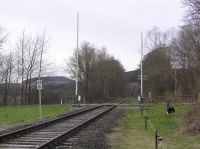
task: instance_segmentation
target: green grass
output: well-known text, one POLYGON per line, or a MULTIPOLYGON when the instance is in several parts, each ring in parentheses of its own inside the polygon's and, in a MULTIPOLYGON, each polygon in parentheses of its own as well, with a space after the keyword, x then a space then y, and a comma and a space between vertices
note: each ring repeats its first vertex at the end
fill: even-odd
MULTIPOLYGON (((6 127, 4 128, 10 127, 14 125, 19 124, 31 122, 39 119, 39 106, 37 105, 27 105, 25 106, 1 106, 0 109, 0 127, 6 127)), ((46 118, 52 116, 53 116, 65 113, 69 111, 70 110, 70 106, 68 105, 64 105, 64 104, 62 105, 43 105, 42 108, 42 118, 46 118)))
POLYGON ((131 100, 131 104, 127 105, 129 106, 133 106, 133 107, 137 106, 137 107, 141 105, 142 104, 138 103, 138 98, 134 97, 129 97, 127 98, 130 102, 131 100))
MULTIPOLYGON (((111 144, 114 149, 130 149, 134 148, 139 149, 154 149, 155 147, 154 136, 154 130, 152 130, 149 123, 152 122, 153 126, 159 133, 164 139, 164 142, 167 146, 167 148, 172 149, 186 149, 190 148, 195 149, 199 149, 200 147, 200 137, 196 136, 184 136, 180 133, 182 128, 181 125, 180 118, 183 112, 190 108, 192 106, 190 105, 184 104, 180 104, 174 105, 175 111, 176 109, 176 114, 170 115, 165 115, 165 104, 156 104, 148 108, 151 110, 145 110, 145 111, 150 118, 150 121, 148 121, 148 130, 145 130, 144 125, 144 118, 139 111, 128 111, 127 113, 120 123, 120 127, 116 130, 117 131, 109 136, 110 138, 111 144)), ((159 148, 165 148, 163 144, 159 144, 159 148)))

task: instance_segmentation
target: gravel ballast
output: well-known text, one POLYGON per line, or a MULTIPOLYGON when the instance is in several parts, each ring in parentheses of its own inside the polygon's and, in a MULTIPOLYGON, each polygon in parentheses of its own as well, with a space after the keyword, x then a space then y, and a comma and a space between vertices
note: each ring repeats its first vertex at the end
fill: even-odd
POLYGON ((62 141, 60 145, 55 148, 60 149, 69 148, 76 149, 110 149, 111 147, 108 142, 107 135, 110 133, 112 133, 114 128, 118 126, 120 120, 124 114, 126 110, 124 109, 119 108, 115 108, 102 117, 98 119, 93 123, 83 129, 73 137, 69 139, 65 140, 62 141))

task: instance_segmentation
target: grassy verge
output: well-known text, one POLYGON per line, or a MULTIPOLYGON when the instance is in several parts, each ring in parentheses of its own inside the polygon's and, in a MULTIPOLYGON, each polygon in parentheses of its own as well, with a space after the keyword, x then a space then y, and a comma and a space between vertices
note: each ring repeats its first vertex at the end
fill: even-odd
MULTIPOLYGON (((29 122, 32 122, 39 119, 39 109, 38 105, 28 105, 26 106, 4 106, 0 107, 0 123, 1 127, 7 128, 17 124, 21 124, 29 122)), ((69 111, 70 111, 70 106, 66 105, 62 104, 64 105, 43 105, 42 108, 42 117, 45 118, 65 113, 69 111)))
MULTIPOLYGON (((174 105, 174 106, 176 110, 176 114, 174 115, 165 115, 165 106, 167 105, 161 104, 156 104, 151 107, 150 106, 150 110, 145 110, 145 111, 150 118, 154 128, 155 128, 164 139, 164 141, 167 146, 167 148, 174 149, 186 149, 190 148, 195 149, 200 148, 200 137, 196 136, 182 136, 180 132, 181 132, 182 126, 181 128, 180 118, 183 112, 191 107, 191 105, 181 104, 174 105)), ((116 149, 130 149, 134 148, 139 149, 154 149, 155 147, 154 136, 154 132, 151 128, 150 125, 150 121, 148 121, 148 130, 145 130, 144 125, 144 119, 139 111, 129 111, 126 115, 122 120, 120 124, 120 127, 116 130, 117 131, 109 136, 111 142, 110 142, 113 148, 116 149)), ((162 144, 159 144, 159 148, 165 148, 165 146, 162 142, 162 144)))
MULTIPOLYGON (((138 103, 138 98, 134 97, 127 97, 128 100, 131 101, 131 105, 130 103, 128 106, 136 107, 135 106, 137 107, 141 105, 142 104, 138 103)), ((126 106, 127 106, 127 105, 126 105, 126 106)))

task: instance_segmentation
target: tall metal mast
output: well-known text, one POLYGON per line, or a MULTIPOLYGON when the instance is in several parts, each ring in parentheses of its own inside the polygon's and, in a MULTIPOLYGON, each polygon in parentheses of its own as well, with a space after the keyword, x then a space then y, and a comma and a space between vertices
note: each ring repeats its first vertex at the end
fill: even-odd
MULTIPOLYGON (((41 94, 41 89, 39 89, 39 115, 40 121, 42 118, 42 107, 41 94)), ((39 71, 39 81, 38 84, 39 82, 42 86, 41 81, 41 71, 42 59, 43 47, 41 53, 40 58, 39 71)))
POLYGON ((143 35, 141 31, 141 97, 143 97, 143 61, 142 63, 143 59, 143 35))
POLYGON ((78 65, 78 50, 79 46, 78 48, 79 42, 79 13, 77 13, 77 43, 76 56, 77 61, 76 70, 76 91, 75 94, 77 99, 78 95, 78 70, 79 72, 78 68, 79 70, 78 65))
POLYGON ((45 38, 45 32, 42 37, 43 37, 42 40, 42 47, 40 55, 39 70, 39 79, 37 83, 38 87, 37 85, 37 89, 39 90, 39 115, 41 121, 42 118, 42 106, 41 95, 42 87, 41 72, 42 67, 43 55, 44 48, 45 40, 44 42, 45 38))

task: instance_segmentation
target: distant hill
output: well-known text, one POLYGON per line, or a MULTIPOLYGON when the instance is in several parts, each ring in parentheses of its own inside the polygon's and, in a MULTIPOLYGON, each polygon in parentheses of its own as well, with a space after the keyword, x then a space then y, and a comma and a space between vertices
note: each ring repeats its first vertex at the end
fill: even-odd
POLYGON ((129 83, 130 82, 138 82, 139 80, 138 79, 138 75, 140 75, 140 69, 135 70, 126 72, 125 71, 125 75, 129 83))
MULTIPOLYGON (((67 85, 74 84, 75 82, 75 81, 64 76, 49 76, 47 77, 42 77, 40 78, 44 84, 49 85, 56 85, 54 86, 60 85, 58 86, 63 85, 67 85)), ((36 78, 32 78, 31 81, 32 83, 31 84, 32 86, 36 85, 38 79, 39 79, 38 77, 36 78)), ((22 82, 25 83, 25 82, 26 81, 22 82)))
POLYGON ((130 96, 135 96, 139 95, 140 91, 139 88, 140 90, 140 80, 138 80, 138 75, 140 75, 140 69, 135 70, 126 72, 125 71, 126 80, 128 81, 127 88, 127 95, 130 96))

